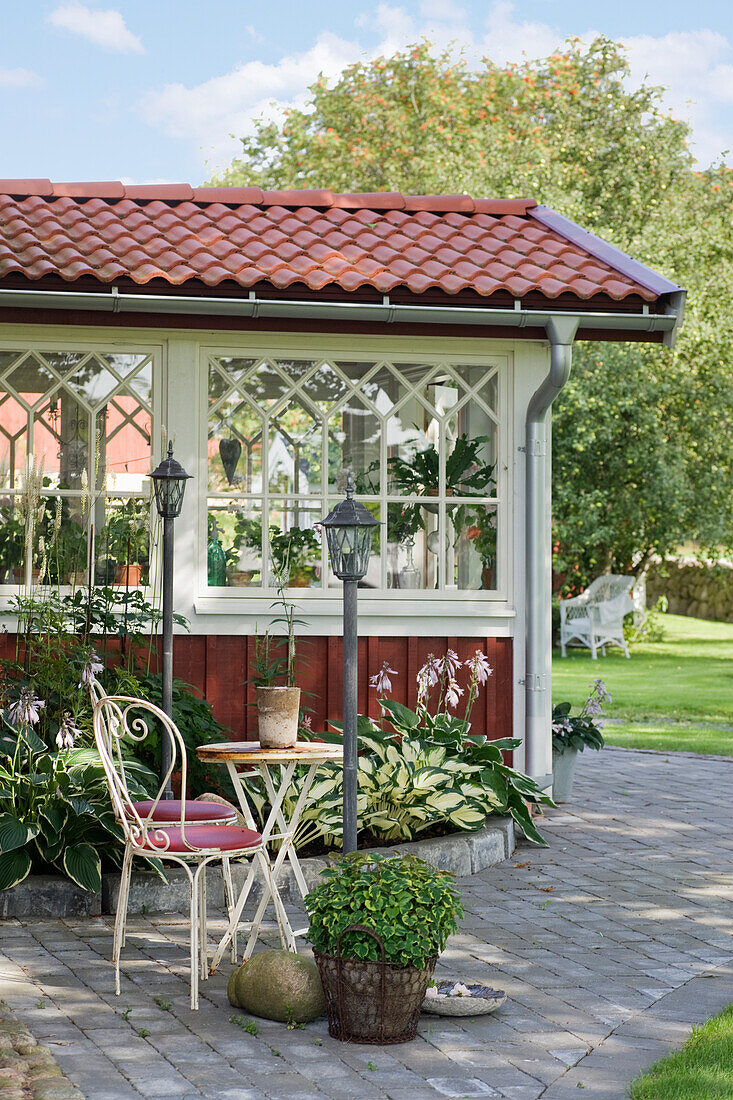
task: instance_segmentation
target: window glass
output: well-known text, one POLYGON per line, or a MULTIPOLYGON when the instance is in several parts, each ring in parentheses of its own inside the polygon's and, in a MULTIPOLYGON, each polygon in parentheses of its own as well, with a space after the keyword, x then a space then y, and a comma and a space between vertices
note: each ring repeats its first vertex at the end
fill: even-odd
POLYGON ((3 497, 0 506, 11 522, 0 550, 0 583, 77 584, 87 576, 91 560, 96 577, 112 583, 138 584, 146 582, 148 573, 150 500, 147 477, 151 468, 153 424, 153 364, 150 354, 90 351, 25 349, 0 352, 0 490, 15 490, 15 496, 3 497), (22 549, 19 549, 19 524, 23 530, 22 549))
MULTIPOLYGON (((357 493, 383 525, 375 534, 369 569, 362 586, 384 591, 497 590, 497 540, 502 506, 498 483, 499 427, 499 377, 496 365, 302 358, 239 358, 211 356, 209 366, 208 485, 208 548, 212 549, 212 521, 227 560, 227 585, 255 584, 270 588, 286 573, 286 584, 321 591, 337 585, 315 527, 344 493, 349 472, 354 476, 357 493), (246 575, 232 582, 232 572, 246 575), (253 529, 256 551, 249 545, 253 529), (241 569, 231 569, 235 557, 241 569)), ((209 585, 221 580, 222 573, 209 570, 209 585)))

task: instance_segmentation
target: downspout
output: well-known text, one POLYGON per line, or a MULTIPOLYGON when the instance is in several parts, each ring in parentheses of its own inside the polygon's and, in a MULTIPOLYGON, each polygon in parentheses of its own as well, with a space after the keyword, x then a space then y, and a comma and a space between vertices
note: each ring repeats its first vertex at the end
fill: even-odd
POLYGON ((551 347, 549 372, 530 399, 526 419, 526 662, 525 673, 525 771, 544 787, 551 783, 552 763, 550 727, 551 706, 551 553, 547 536, 548 414, 552 403, 568 381, 572 359, 572 345, 579 323, 578 316, 556 316, 548 319, 546 331, 551 347))

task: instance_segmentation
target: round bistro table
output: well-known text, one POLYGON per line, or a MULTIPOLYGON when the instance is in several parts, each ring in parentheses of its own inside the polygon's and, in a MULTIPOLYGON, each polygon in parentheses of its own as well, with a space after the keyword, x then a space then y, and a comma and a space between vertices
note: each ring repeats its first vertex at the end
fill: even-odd
POLYGON ((226 765, 244 818, 249 828, 260 832, 253 816, 246 789, 247 772, 239 771, 243 767, 258 771, 262 778, 269 797, 271 809, 261 832, 265 844, 275 840, 282 841, 274 862, 268 854, 270 869, 269 882, 264 882, 262 897, 252 922, 241 922, 241 915, 253 882, 254 863, 243 886, 236 904, 231 911, 228 926, 213 956, 211 972, 216 970, 228 945, 236 943, 237 932, 241 929, 250 932, 243 958, 249 958, 258 937, 264 913, 269 901, 273 904, 282 946, 287 950, 296 951, 295 936, 304 934, 307 928, 293 930, 277 888, 287 859, 290 863, 301 896, 305 897, 308 889, 294 845, 294 837, 318 767, 326 762, 342 762, 343 750, 340 745, 304 741, 287 748, 262 748, 258 742, 231 742, 200 746, 197 750, 197 757, 204 763, 221 763, 226 765), (307 765, 307 770, 299 797, 288 821, 285 816, 283 804, 298 765, 307 765))

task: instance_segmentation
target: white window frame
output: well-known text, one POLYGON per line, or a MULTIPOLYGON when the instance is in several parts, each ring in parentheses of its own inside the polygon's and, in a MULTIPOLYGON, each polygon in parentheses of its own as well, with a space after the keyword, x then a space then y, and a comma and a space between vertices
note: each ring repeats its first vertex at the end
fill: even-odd
MULTIPOLYGON (((152 342, 142 341, 137 332, 128 339, 118 331, 113 334, 101 329, 71 337, 68 329, 59 327, 52 335, 37 336, 38 329, 23 329, 14 335, 0 337, 0 351, 16 351, 26 354, 37 352, 41 355, 54 353, 77 352, 85 356, 97 353, 102 357, 106 353, 142 355, 150 359, 152 365, 151 412, 151 463, 154 468, 161 453, 161 432, 166 413, 165 397, 167 392, 164 346, 160 339, 152 342)), ((152 535, 157 516, 151 517, 151 540, 148 584, 139 587, 150 599, 157 573, 157 560, 160 550, 154 546, 152 535)), ((0 583, 0 608, 9 606, 10 598, 27 590, 27 584, 0 583)), ((146 499, 146 491, 122 491, 118 494, 105 490, 100 491, 106 498, 146 499)), ((34 583, 32 589, 41 593, 52 588, 63 593, 71 591, 71 586, 57 583, 38 585, 34 583)), ((51 497, 72 498, 80 496, 80 491, 50 489, 42 495, 51 497)), ((28 457, 33 459, 33 438, 28 438, 28 457)), ((9 489, 8 495, 18 497, 23 495, 23 490, 9 489)))
MULTIPOLYGON (((512 557, 510 551, 512 536, 513 464, 509 460, 512 444, 513 408, 513 353, 504 346, 499 350, 475 351, 476 342, 462 339, 414 340, 379 337, 355 337, 347 342, 320 334, 295 334, 290 338, 272 332, 244 341, 199 344, 199 464, 194 607, 197 614, 250 614, 257 617, 270 613, 275 589, 263 587, 221 589, 208 587, 206 554, 209 499, 218 497, 208 490, 209 365, 211 358, 238 358, 307 359, 315 362, 334 360, 365 360, 394 363, 398 370, 400 362, 422 361, 428 369, 449 365, 497 367, 497 397, 498 437, 496 481, 498 535, 497 544, 498 586, 490 591, 445 588, 436 590, 360 589, 359 597, 366 613, 400 616, 422 611, 443 616, 456 615, 456 604, 474 605, 480 601, 482 615, 510 614, 507 605, 512 593, 512 557), (435 347, 450 343, 450 351, 435 347), (463 348, 468 342, 474 345, 471 351, 463 348)), ((340 602, 340 589, 324 587, 286 590, 307 615, 332 615, 340 602)), ((289 500, 294 494, 269 494, 263 470, 263 492, 253 495, 263 500, 263 522, 269 496, 287 496, 289 500)), ((323 470, 321 493, 307 495, 310 500, 324 493, 328 470, 323 470)), ((382 578, 384 582, 386 555, 382 554, 382 578)), ((382 456, 386 457, 386 439, 382 439, 382 456)), ((444 519, 445 504, 441 498, 441 515, 444 519)), ((233 494, 221 493, 222 499, 233 494)))

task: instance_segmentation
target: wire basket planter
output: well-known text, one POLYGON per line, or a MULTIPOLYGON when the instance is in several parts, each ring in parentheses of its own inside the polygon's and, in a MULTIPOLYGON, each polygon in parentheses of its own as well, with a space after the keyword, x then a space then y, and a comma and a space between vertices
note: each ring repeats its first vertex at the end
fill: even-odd
POLYGON ((343 930, 337 940, 337 955, 329 955, 313 950, 326 997, 329 1034, 340 1041, 385 1045, 409 1041, 415 1038, 422 1002, 433 975, 438 956, 429 960, 425 968, 403 967, 385 961, 385 950, 381 936, 363 924, 353 924, 343 930), (364 932, 372 936, 380 948, 381 961, 351 959, 342 957, 341 940, 345 933, 354 931, 364 932))

